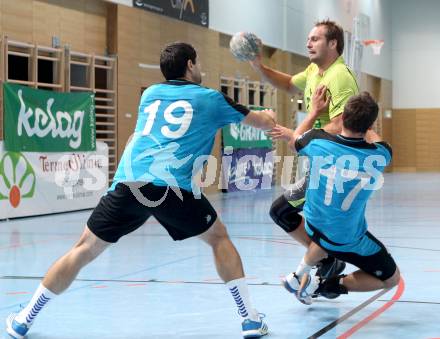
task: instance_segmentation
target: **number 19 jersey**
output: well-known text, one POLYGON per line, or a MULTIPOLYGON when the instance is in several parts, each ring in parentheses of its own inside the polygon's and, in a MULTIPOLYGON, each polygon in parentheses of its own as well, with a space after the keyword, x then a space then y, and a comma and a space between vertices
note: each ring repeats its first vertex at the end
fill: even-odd
POLYGON ((176 186, 188 191, 192 191, 192 178, 203 166, 211 152, 217 130, 227 124, 240 122, 250 112, 247 108, 234 102, 229 98, 216 90, 210 89, 188 81, 180 80, 172 80, 164 83, 153 85, 144 91, 141 98, 135 130, 123 153, 110 190, 114 190, 117 183, 138 181, 151 183, 157 186, 176 186))
POLYGON ((392 153, 390 146, 383 142, 371 144, 362 139, 356 138, 347 138, 340 135, 332 135, 320 129, 315 129, 307 132, 297 140, 295 146, 299 154, 308 156, 310 165, 310 173, 304 208, 304 212, 307 223, 315 228, 333 242, 341 245, 354 243, 366 233, 367 227, 365 216, 366 204, 373 191, 380 189, 383 183, 383 172, 385 168, 391 161, 392 153))

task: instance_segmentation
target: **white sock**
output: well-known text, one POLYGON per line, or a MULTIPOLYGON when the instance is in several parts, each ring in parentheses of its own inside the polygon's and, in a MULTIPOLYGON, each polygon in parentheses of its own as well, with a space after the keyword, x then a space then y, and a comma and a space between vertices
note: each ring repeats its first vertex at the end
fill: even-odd
MULTIPOLYGON (((304 257, 303 257, 295 272, 296 275, 300 280, 305 273, 310 273, 310 272, 313 267, 305 263, 304 257)), ((288 282, 295 280, 293 273, 290 273, 287 278, 288 282)))
POLYGON ((309 294, 312 294, 318 289, 320 281, 319 277, 318 277, 315 275, 313 275, 310 282, 309 286, 306 289, 309 294))
POLYGON ((252 306, 249 295, 248 287, 245 278, 240 278, 225 283, 230 291, 238 308, 239 313, 241 317, 250 319, 254 321, 259 321, 259 317, 258 314, 252 306))
POLYGON ((46 288, 40 283, 31 300, 27 306, 22 310, 19 313, 16 318, 17 322, 24 323, 27 325, 31 325, 35 318, 42 309, 47 303, 50 300, 57 295, 50 291, 46 288))

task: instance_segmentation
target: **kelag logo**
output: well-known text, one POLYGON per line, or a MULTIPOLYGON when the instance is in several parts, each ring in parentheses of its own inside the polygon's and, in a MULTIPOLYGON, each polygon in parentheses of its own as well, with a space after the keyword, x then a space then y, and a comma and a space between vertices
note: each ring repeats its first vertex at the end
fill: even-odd
POLYGON ((0 161, 0 200, 9 199, 11 206, 15 208, 19 206, 21 199, 33 197, 35 189, 36 179, 35 173, 29 161, 25 158, 23 154, 14 152, 7 152, 0 161))
POLYGON ((5 115, 4 129, 5 135, 5 149, 11 152, 49 152, 94 151, 96 147, 95 116, 94 95, 88 92, 72 93, 61 93, 31 88, 15 84, 5 83, 3 87, 4 103, 4 111, 10 113, 5 115))

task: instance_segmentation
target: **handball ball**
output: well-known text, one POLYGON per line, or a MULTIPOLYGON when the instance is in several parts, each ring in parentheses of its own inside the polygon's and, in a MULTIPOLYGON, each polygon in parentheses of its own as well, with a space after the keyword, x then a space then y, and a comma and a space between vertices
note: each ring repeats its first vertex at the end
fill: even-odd
POLYGON ((239 32, 234 35, 230 41, 230 50, 234 57, 241 61, 249 61, 254 60, 256 56, 260 54, 261 48, 261 41, 255 34, 247 32, 239 32))

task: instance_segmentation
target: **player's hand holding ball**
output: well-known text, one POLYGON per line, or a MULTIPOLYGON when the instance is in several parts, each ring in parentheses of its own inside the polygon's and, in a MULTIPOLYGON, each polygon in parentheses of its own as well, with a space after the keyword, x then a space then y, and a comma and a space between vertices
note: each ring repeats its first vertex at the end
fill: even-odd
POLYGON ((261 64, 261 57, 262 43, 260 39, 254 34, 249 32, 239 32, 234 35, 230 41, 230 50, 235 58, 241 61, 250 61, 252 66, 257 67, 260 62, 261 64))

